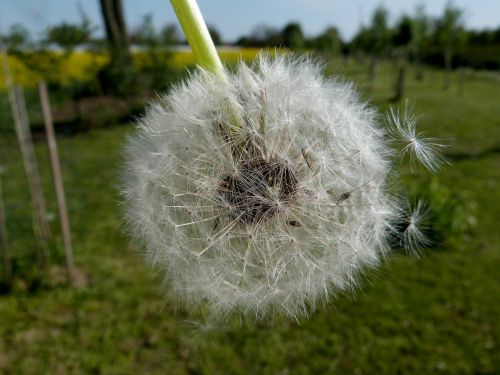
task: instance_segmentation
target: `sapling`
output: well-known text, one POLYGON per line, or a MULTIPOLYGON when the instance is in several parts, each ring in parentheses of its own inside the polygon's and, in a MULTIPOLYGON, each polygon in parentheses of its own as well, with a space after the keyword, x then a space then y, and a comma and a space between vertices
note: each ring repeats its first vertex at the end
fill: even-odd
POLYGON ((123 195, 127 208, 127 220, 134 236, 143 242, 147 259, 158 266, 171 289, 188 305, 206 304, 215 316, 224 317, 234 312, 259 318, 278 313, 295 318, 305 315, 319 303, 329 300, 339 291, 352 290, 363 269, 377 265, 388 253, 394 236, 399 236, 399 243, 414 247, 423 239, 414 213, 405 214, 401 199, 388 191, 388 178, 393 172, 393 160, 397 155, 388 136, 394 134, 405 139, 414 135, 403 152, 419 151, 414 154, 433 170, 432 156, 415 131, 416 121, 401 126, 402 119, 393 111, 390 121, 395 122, 390 133, 380 126, 377 111, 360 100, 354 86, 337 78, 324 78, 321 66, 306 57, 279 55, 273 58, 261 54, 250 66, 241 61, 234 72, 225 68, 219 59, 195 1, 191 0, 171 0, 199 66, 188 78, 151 104, 126 145, 126 165, 123 177, 123 195))

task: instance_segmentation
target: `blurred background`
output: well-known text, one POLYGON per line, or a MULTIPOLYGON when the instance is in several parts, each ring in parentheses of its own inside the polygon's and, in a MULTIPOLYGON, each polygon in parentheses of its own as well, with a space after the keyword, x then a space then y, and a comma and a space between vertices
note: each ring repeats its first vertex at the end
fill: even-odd
POLYGON ((421 130, 449 145, 443 152, 452 164, 433 176, 404 162, 399 172, 410 200, 425 199, 429 213, 424 229, 433 242, 416 257, 400 252, 367 274, 356 294, 341 295, 298 323, 280 318, 258 323, 233 319, 219 324, 206 319, 204 311, 188 312, 161 285, 161 275, 142 262, 141 249, 131 243, 123 228, 118 186, 124 140, 133 130, 133 121, 144 112, 145 103, 184 78, 195 64, 168 0, 8 0, 0 2, 0 35, 2 46, 0 77, 0 295, 0 374, 293 374, 500 374, 500 267, 498 211, 500 204, 500 4, 497 0, 430 1, 312 0, 233 1, 198 0, 222 59, 230 68, 241 59, 251 61, 262 48, 272 54, 290 53, 307 54, 323 62, 326 75, 354 81, 362 97, 380 110, 382 120, 389 107, 402 108, 407 99, 420 117, 421 130), (52 130, 56 132, 58 155, 54 154, 52 130))

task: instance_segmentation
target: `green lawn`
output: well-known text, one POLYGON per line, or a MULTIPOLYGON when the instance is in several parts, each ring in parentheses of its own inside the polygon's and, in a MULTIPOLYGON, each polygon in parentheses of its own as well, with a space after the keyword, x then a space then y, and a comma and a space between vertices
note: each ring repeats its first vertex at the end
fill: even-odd
MULTIPOLYGON (((2 134, 0 160, 8 169, 2 177, 11 249, 14 255, 16 279, 12 293, 0 295, 0 373, 11 374, 222 374, 385 374, 406 373, 500 374, 500 238, 498 225, 500 158, 500 79, 496 76, 476 73, 468 75, 461 96, 455 84, 449 91, 442 91, 442 72, 428 70, 424 82, 417 82, 409 75, 407 93, 417 112, 423 114, 422 123, 429 135, 445 138, 450 145, 446 152, 454 163, 439 174, 440 184, 476 207, 473 214, 478 222, 473 231, 445 244, 444 248, 424 250, 421 259, 398 253, 377 270, 371 271, 355 295, 342 296, 299 323, 279 318, 271 322, 257 323, 234 321, 213 326, 204 322, 202 312, 191 315, 169 299, 168 293, 123 232, 116 184, 121 162, 121 147, 132 126, 124 125, 58 138, 74 242, 76 263, 88 281, 85 287, 73 290, 60 281, 61 271, 53 267, 50 284, 39 281, 34 260, 34 238, 31 227, 29 195, 18 148, 13 134, 2 134)), ((328 70, 358 79, 363 95, 385 109, 392 90, 395 67, 384 65, 371 92, 365 91, 368 67, 350 62, 345 66, 335 63, 328 70)), ((49 211, 57 213, 51 181, 46 146, 38 141, 37 150, 49 211)), ((428 179, 422 171, 411 177, 403 167, 403 181, 416 185, 428 179)), ((61 247, 56 240, 51 249, 52 264, 63 264, 61 247)), ((51 225, 58 238, 58 226, 55 220, 51 225)))

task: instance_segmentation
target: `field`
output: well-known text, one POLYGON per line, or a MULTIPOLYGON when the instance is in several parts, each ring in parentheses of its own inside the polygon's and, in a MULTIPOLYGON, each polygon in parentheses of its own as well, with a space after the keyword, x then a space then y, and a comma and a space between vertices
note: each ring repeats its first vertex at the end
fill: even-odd
MULTIPOLYGON (((67 286, 60 268, 52 266, 50 283, 43 282, 36 272, 33 256, 34 240, 31 227, 29 196, 19 150, 13 132, 2 134, 0 161, 7 167, 2 179, 11 249, 15 259, 16 279, 12 293, 0 295, 0 373, 11 374, 393 374, 499 374, 500 369, 500 234, 497 221, 500 204, 500 81, 499 76, 480 72, 467 74, 462 92, 458 87, 459 75, 452 76, 454 84, 447 92, 442 89, 442 72, 428 69, 424 81, 416 81, 409 73, 407 93, 428 135, 444 138, 449 145, 445 152, 453 162, 435 178, 441 190, 453 194, 466 211, 467 231, 445 242, 442 247, 424 250, 420 258, 400 253, 394 255, 379 269, 370 273, 355 295, 342 295, 306 319, 296 322, 278 318, 271 322, 256 323, 234 320, 216 325, 205 321, 202 312, 192 316, 172 300, 152 269, 143 263, 139 250, 132 245, 123 230, 117 184, 122 158, 123 140, 134 130, 129 123, 58 138, 73 235, 76 260, 85 285, 75 290, 67 286)), ((374 86, 369 91, 365 79, 369 67, 353 61, 345 63, 336 60, 327 66, 328 72, 356 80, 362 94, 383 111, 387 108, 394 83, 394 65, 382 64, 374 86)), ((50 212, 56 212, 46 145, 38 136, 37 153, 50 212)), ((406 165, 402 170, 404 181, 414 187, 429 182, 428 174, 421 171, 411 176, 406 165)), ((52 263, 62 265, 62 249, 55 240, 51 249, 52 263)), ((59 238, 57 220, 51 226, 59 238)))

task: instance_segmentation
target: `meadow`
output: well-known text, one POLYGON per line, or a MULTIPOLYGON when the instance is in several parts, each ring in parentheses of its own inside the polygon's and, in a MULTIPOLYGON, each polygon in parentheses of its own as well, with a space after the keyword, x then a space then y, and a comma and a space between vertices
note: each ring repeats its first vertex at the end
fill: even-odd
MULTIPOLYGON (((59 134, 58 141, 73 236, 75 256, 81 279, 80 288, 71 288, 65 283, 60 235, 56 219, 51 224, 56 237, 51 245, 50 276, 40 275, 36 269, 28 190, 19 149, 12 131, 2 132, 0 161, 7 170, 1 176, 15 276, 12 292, 0 294, 0 373, 11 374, 428 374, 500 374, 500 235, 497 221, 500 204, 500 77, 492 73, 467 72, 462 90, 458 86, 459 75, 454 72, 452 88, 444 91, 442 71, 426 68, 424 81, 416 81, 410 68, 406 94, 421 118, 422 129, 430 136, 439 137, 449 144, 445 151, 452 164, 432 178, 421 169, 412 174, 407 163, 401 169, 402 178, 411 191, 432 184, 432 193, 461 208, 460 214, 440 245, 424 250, 418 257, 399 252, 390 257, 379 269, 370 271, 355 294, 340 295, 307 318, 296 322, 281 318, 257 323, 235 319, 222 323, 206 322, 203 310, 192 315, 176 302, 161 285, 158 273, 142 262, 141 251, 129 239, 123 228, 118 186, 124 140, 134 129, 129 122, 70 135, 59 134)), ((351 60, 344 62, 334 59, 326 67, 328 73, 355 80, 362 95, 383 111, 388 108, 393 89, 396 69, 391 63, 382 63, 374 86, 369 88, 366 81, 368 65, 351 60)), ((42 136, 38 133, 36 147, 44 191, 50 212, 57 213, 51 180, 47 150, 42 136)), ((189 57, 175 57, 184 64, 189 57)))

